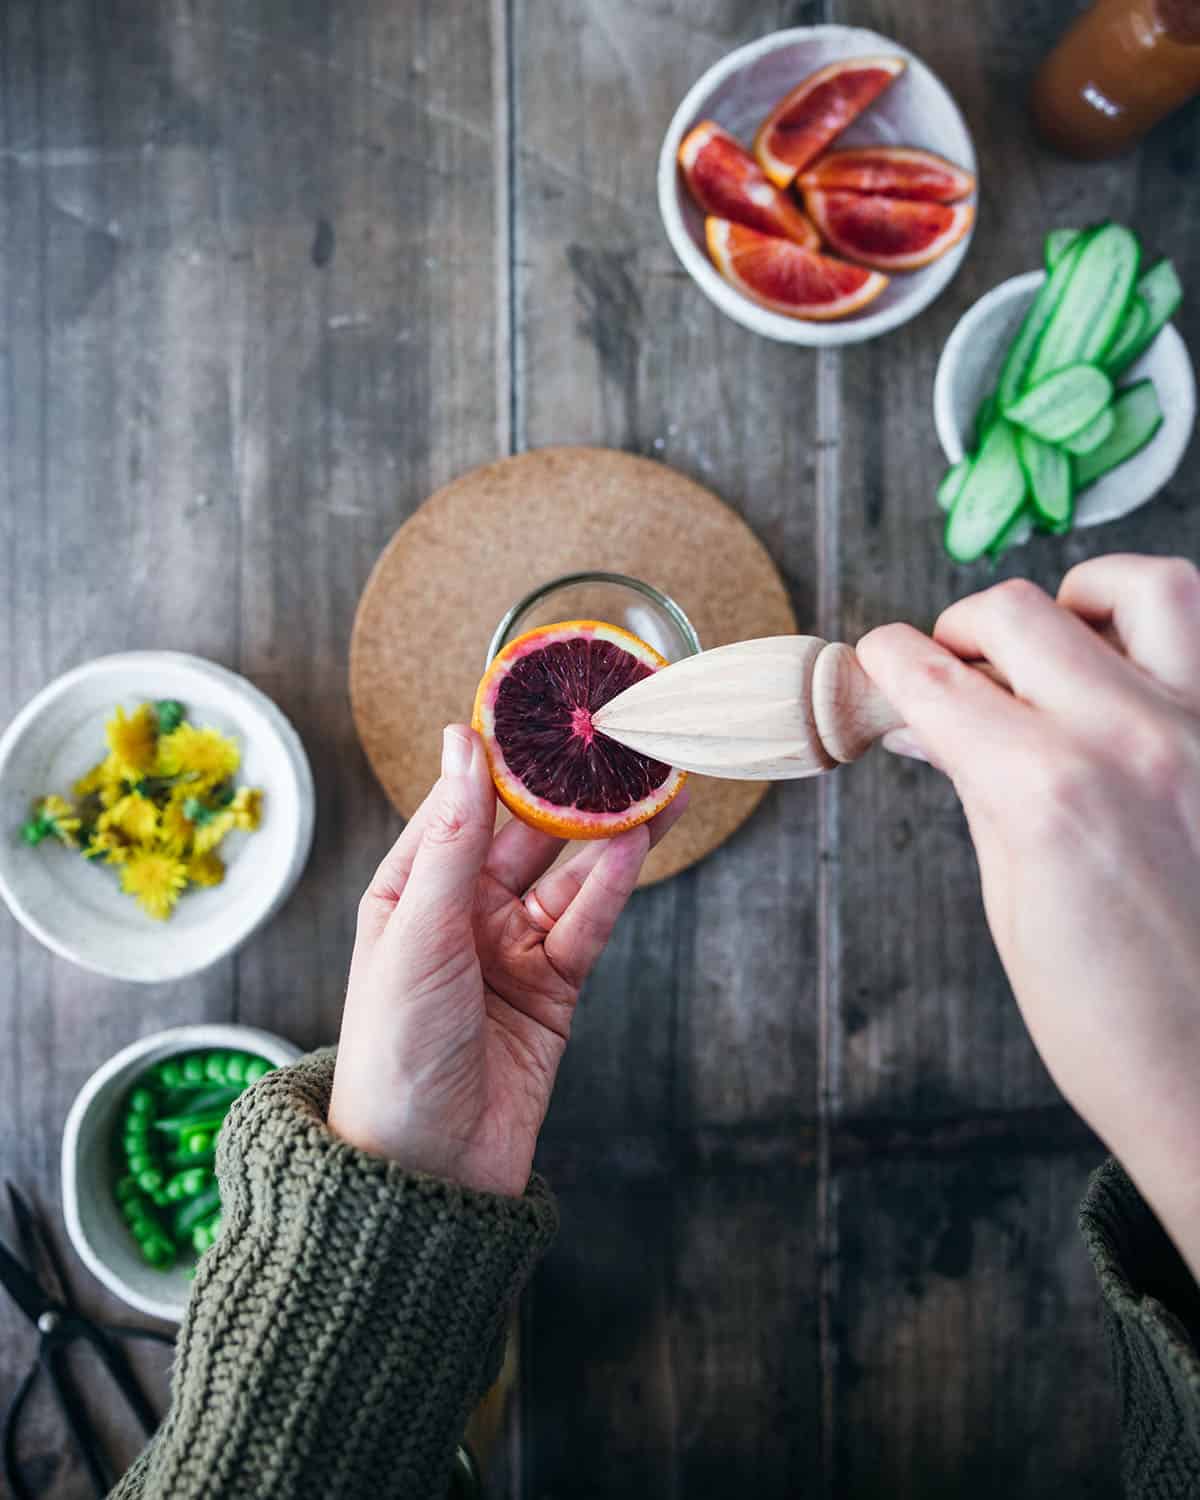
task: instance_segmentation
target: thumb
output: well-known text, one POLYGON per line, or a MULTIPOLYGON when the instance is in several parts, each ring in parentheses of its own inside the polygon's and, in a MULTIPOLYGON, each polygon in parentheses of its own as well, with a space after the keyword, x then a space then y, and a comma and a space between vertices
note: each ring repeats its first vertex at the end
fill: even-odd
POLYGON ((415 915, 422 913, 442 917, 471 914, 477 882, 492 842, 495 819, 495 795, 482 742, 474 732, 461 724, 446 727, 443 739, 442 776, 432 796, 427 819, 401 904, 415 915))

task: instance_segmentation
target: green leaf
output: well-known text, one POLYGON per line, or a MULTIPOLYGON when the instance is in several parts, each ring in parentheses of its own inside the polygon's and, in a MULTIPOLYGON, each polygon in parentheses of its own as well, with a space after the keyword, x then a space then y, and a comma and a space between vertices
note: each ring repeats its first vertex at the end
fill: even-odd
POLYGON ((177 700, 166 699, 157 701, 154 706, 157 722, 158 731, 160 735, 168 734, 177 728, 187 715, 184 706, 177 700))
POLYGON ((25 843, 32 847, 37 845, 55 833, 55 826, 53 821, 39 814, 21 826, 20 833, 25 843))
POLYGON ((188 820, 199 826, 205 826, 214 819, 217 813, 198 798, 189 796, 183 803, 183 813, 188 820))

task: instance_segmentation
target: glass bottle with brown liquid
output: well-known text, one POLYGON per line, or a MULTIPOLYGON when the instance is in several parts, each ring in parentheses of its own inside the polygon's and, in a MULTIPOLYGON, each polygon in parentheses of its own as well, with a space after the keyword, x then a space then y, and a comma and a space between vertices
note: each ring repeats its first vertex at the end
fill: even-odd
POLYGON ((1035 125, 1047 145, 1074 157, 1100 160, 1129 148, 1158 121, 1200 91, 1200 0, 1095 0, 1092 6, 1073 24, 1041 67, 1034 82, 1031 104, 1035 125))

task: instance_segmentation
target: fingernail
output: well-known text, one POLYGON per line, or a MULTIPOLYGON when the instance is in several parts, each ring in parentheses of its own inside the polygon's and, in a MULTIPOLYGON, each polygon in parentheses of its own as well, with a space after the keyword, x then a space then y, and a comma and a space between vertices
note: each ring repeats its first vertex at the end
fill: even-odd
POLYGON ((471 765, 473 749, 472 740, 459 729, 451 726, 446 728, 443 735, 442 774, 446 777, 462 777, 466 775, 471 765))
POLYGON ((881 743, 884 749, 893 754, 931 764, 929 758, 917 740, 905 730, 892 730, 883 736, 881 743))

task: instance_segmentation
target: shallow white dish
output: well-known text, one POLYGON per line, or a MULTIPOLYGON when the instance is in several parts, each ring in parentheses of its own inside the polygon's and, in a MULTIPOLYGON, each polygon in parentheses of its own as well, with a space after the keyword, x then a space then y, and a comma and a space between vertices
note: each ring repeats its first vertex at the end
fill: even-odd
POLYGON ((144 1263, 112 1195, 117 1171, 114 1144, 124 1099, 138 1077, 169 1056, 194 1050, 231 1049, 257 1054, 280 1066, 299 1058, 301 1049, 272 1033, 241 1025, 211 1023, 174 1028, 140 1039, 118 1053, 88 1078, 73 1102, 64 1127, 61 1160, 64 1220, 72 1245, 88 1269, 116 1296, 146 1315, 177 1323, 181 1320, 191 1284, 185 1264, 163 1272, 144 1263))
POLYGON ((277 910, 300 877, 311 844, 315 806, 311 769, 297 733, 277 707, 247 680, 207 660, 179 653, 150 651, 100 657, 54 680, 17 714, 0 739, 0 892, 14 916, 52 951, 84 968, 114 978, 142 982, 175 980, 204 968, 234 950, 277 910), (18 834, 35 798, 50 792, 69 795, 71 786, 105 753, 104 725, 118 702, 128 711, 142 701, 165 698, 181 700, 192 723, 212 726, 236 738, 243 754, 237 782, 264 789, 262 826, 252 834, 230 834, 221 848, 228 868, 224 883, 211 889, 187 888, 168 922, 151 920, 120 888, 114 869, 93 866, 62 846, 27 847, 18 834))
POLYGON ((686 132, 703 119, 713 119, 749 147, 757 127, 781 97, 805 77, 829 63, 853 56, 900 55, 908 60, 906 71, 834 142, 837 148, 873 144, 906 145, 931 150, 973 173, 978 172, 974 148, 963 117, 945 86, 912 52, 887 37, 860 28, 828 25, 778 31, 733 51, 707 71, 688 92, 673 117, 660 149, 657 181, 659 208, 668 237, 677 257, 707 297, 732 318, 750 330, 782 342, 808 346, 844 345, 869 340, 905 323, 926 307, 952 279, 969 248, 973 230, 936 262, 918 271, 894 274, 887 289, 862 312, 834 323, 808 322, 764 309, 730 285, 712 264, 704 242, 704 214, 692 200, 677 164, 677 151, 686 132))
MULTIPOLYGON (((1176 471, 1191 438, 1196 416, 1196 389, 1193 369, 1184 340, 1169 323, 1137 362, 1120 378, 1120 387, 1144 378, 1152 378, 1165 416, 1161 428, 1143 450, 1080 493, 1073 525, 1087 527, 1118 519, 1144 504, 1166 485, 1176 471)), ((1046 275, 1038 269, 1001 283, 970 308, 953 330, 939 361, 934 384, 934 419, 940 442, 949 464, 960 461, 980 403, 995 385, 1006 350, 1046 275)))

